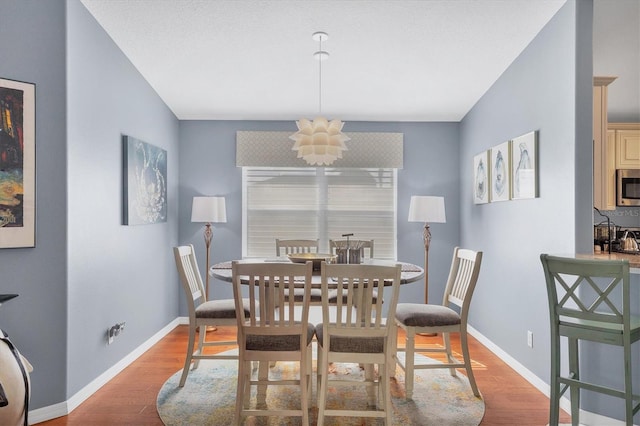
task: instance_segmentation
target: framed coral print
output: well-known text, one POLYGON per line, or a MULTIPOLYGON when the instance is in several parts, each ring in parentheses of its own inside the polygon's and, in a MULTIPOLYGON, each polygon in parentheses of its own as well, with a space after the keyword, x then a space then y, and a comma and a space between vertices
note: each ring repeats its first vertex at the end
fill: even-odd
POLYGON ((537 130, 515 138, 511 142, 511 153, 512 175, 511 183, 512 199, 528 199, 538 197, 537 172, 537 130))
POLYGON ((167 221, 167 189, 166 185, 167 173, 167 151, 160 148, 129 136, 123 136, 123 181, 124 185, 123 198, 123 221, 125 225, 133 225, 152 224, 167 221))
POLYGON ((35 84, 0 78, 0 248, 10 248, 35 247, 35 84))
POLYGON ((509 162, 510 158, 509 153, 509 143, 508 141, 491 148, 491 155, 490 159, 491 169, 490 179, 491 183, 490 202, 506 201, 510 199, 510 167, 509 162))
POLYGON ((474 204, 484 204, 489 202, 490 169, 489 162, 489 154, 487 150, 473 157, 473 171, 474 175, 473 186, 473 194, 474 204))

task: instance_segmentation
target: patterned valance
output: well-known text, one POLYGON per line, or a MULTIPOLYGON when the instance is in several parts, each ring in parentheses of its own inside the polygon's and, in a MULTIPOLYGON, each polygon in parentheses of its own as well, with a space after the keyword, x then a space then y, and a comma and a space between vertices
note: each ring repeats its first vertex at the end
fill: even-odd
MULTIPOLYGON (((288 138, 293 132, 259 131, 238 131, 236 139, 236 164, 239 168, 243 166, 264 167, 303 167, 308 166, 305 160, 297 157, 297 152, 292 150, 294 141, 288 138)), ((330 167, 368 168, 403 168, 403 133, 362 132, 344 132, 351 140, 345 142, 349 150, 343 153, 343 158, 335 161, 330 167)))

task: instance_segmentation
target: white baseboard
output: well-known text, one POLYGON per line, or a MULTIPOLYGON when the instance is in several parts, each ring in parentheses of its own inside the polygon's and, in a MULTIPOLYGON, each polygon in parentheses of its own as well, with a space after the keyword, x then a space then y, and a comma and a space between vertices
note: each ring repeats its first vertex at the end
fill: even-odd
MULTIPOLYGON (((475 338, 520 375, 548 398, 550 395, 550 386, 545 382, 504 351, 485 336, 472 327, 468 325, 468 332, 475 338)), ((624 426, 625 422, 597 414, 582 410, 580 410, 580 421, 582 426, 598 425, 617 426, 624 426)), ((570 401, 567 397, 562 397, 560 401, 560 407, 567 412, 571 412, 570 401)))
POLYGON ((91 382, 66 401, 49 406, 29 411, 29 424, 35 424, 63 416, 67 415, 71 412, 128 366, 159 341, 178 325, 184 324, 188 324, 188 317, 178 317, 172 321, 145 342, 91 382))

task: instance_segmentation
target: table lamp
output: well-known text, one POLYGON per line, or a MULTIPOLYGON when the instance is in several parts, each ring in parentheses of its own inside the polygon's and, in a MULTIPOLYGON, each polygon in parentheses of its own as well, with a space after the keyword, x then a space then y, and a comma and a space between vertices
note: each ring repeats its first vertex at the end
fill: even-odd
POLYGON ((428 304, 428 254, 431 238, 430 227, 429 222, 434 223, 446 223, 444 198, 439 196, 412 196, 411 198, 408 219, 409 222, 425 222, 423 236, 425 252, 425 260, 424 264, 425 274, 425 304, 428 304))
POLYGON ((193 197, 191 222, 205 223, 204 238, 206 249, 206 299, 209 300, 209 274, 210 252, 210 248, 213 232, 211 223, 226 223, 226 209, 224 197, 200 196, 193 197))

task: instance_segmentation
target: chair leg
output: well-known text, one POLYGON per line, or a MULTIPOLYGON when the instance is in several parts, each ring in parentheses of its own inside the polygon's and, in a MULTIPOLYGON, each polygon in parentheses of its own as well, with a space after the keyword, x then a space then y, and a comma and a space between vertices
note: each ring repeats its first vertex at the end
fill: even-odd
POLYGON ((318 404, 318 414, 317 425, 324 425, 324 413, 326 406, 327 393, 328 381, 328 354, 326 353, 324 348, 319 347, 318 354, 318 377, 320 385, 317 398, 318 404))
POLYGON ((195 338, 195 325, 189 324, 189 338, 185 363, 179 384, 179 387, 183 387, 186 381, 187 376, 189 371, 192 358, 193 354, 195 338))
POLYGON ((247 362, 241 359, 240 359, 238 363, 237 387, 236 396, 235 410, 234 415, 234 425, 241 425, 241 414, 244 402, 245 402, 245 396, 246 376, 247 362))
POLYGON ((460 333, 461 347, 466 370, 468 379, 474 395, 480 399, 480 393, 477 386, 473 372, 471 364, 471 360, 469 352, 468 343, 468 336, 466 330, 462 330, 460 333))
POLYGON ((412 399, 412 396, 414 384, 415 340, 415 328, 411 327, 406 327, 405 360, 405 393, 407 399, 412 399))
POLYGON ((549 426, 558 426, 559 420, 559 410, 560 388, 560 383, 559 379, 560 371, 560 353, 559 338, 556 336, 552 336, 551 345, 551 354, 552 352, 550 374, 551 372, 550 385, 550 403, 549 426))
POLYGON ((299 378, 299 383, 301 396, 300 401, 301 409, 302 413, 302 426, 309 426, 309 411, 308 380, 308 366, 309 368, 307 353, 310 351, 302 349, 301 352, 299 378))
POLYGON ((624 355, 624 373, 625 410, 625 420, 627 425, 630 426, 633 424, 633 414, 634 402, 632 389, 632 361, 631 348, 630 343, 625 344, 623 349, 624 355))
POLYGON ((377 402, 376 391, 375 393, 374 384, 375 379, 374 374, 374 364, 365 364, 364 367, 365 379, 366 385, 366 389, 369 405, 375 406, 377 402))
POLYGON ((243 389, 244 394, 243 395, 243 403, 244 407, 248 408, 250 403, 251 385, 252 371, 248 369, 251 362, 245 362, 245 367, 243 379, 244 380, 243 389))
MULTIPOLYGON (((258 380, 265 383, 268 379, 269 370, 270 366, 270 361, 260 361, 258 371, 258 380)), ((267 384, 259 384, 257 387, 257 395, 256 399, 258 404, 266 404, 266 398, 267 384)))
POLYGON ((313 401, 312 396, 313 389, 312 391, 312 376, 313 372, 312 353, 312 346, 309 346, 308 350, 307 351, 307 384, 309 401, 309 405, 310 407, 313 401))
POLYGON ((322 370, 323 372, 322 365, 323 365, 322 356, 323 354, 322 349, 318 343, 317 348, 317 361, 316 366, 317 364, 316 377, 316 403, 318 407, 321 395, 321 384, 323 379, 322 370))
MULTIPOLYGON (((385 424, 388 426, 392 426, 392 409, 390 387, 390 380, 391 376, 389 372, 383 371, 383 374, 380 375, 381 384, 380 384, 383 388, 384 408, 386 416, 385 419, 385 424)), ((386 370, 387 366, 386 364, 382 366, 382 370, 386 370)))
MULTIPOLYGON (((198 347, 197 354, 200 355, 203 353, 204 348, 204 344, 206 336, 206 330, 207 326, 202 325, 198 327, 198 334, 199 342, 198 347)), ((193 370, 197 369, 199 366, 200 359, 196 359, 194 362, 193 370)))
MULTIPOLYGON (((579 361, 578 340, 574 338, 569 338, 568 341, 569 363, 569 371, 575 380, 580 380, 579 361)), ((579 386, 570 386, 571 412, 572 426, 579 426, 580 389, 579 386)))
POLYGON ((396 373, 396 366, 397 346, 398 348, 397 341, 397 332, 398 328, 394 321, 393 321, 390 328, 389 344, 391 345, 390 350, 390 354, 388 368, 385 368, 388 372, 389 377, 395 377, 396 373))
MULTIPOLYGON (((454 363, 454 359, 453 359, 451 346, 450 339, 450 333, 448 332, 443 332, 442 335, 443 339, 443 343, 446 351, 447 361, 449 363, 454 363)), ((456 376, 457 374, 456 369, 454 368, 449 368, 451 376, 456 376)))

